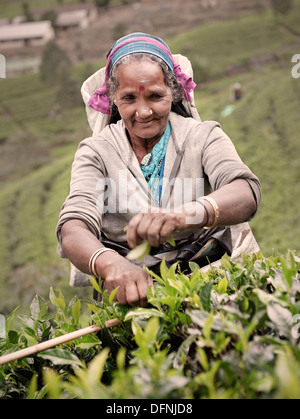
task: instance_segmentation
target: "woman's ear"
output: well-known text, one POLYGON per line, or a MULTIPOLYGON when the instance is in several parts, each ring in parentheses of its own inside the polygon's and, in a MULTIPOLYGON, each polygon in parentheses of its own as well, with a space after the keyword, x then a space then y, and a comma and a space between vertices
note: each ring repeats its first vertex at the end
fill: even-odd
POLYGON ((110 119, 110 123, 116 123, 117 121, 121 119, 121 117, 119 113, 117 105, 116 106, 115 101, 114 99, 112 106, 110 119))

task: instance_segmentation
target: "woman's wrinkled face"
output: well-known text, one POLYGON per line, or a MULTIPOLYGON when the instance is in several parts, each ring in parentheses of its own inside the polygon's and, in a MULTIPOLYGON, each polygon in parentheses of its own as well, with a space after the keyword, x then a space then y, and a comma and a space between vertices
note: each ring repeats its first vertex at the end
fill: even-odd
POLYGON ((172 96, 171 89, 165 84, 163 71, 157 62, 145 61, 134 61, 120 65, 117 71, 119 86, 115 94, 115 101, 122 119, 130 136, 131 140, 149 139, 154 140, 159 140, 162 136, 166 128, 168 121, 172 103, 172 96))

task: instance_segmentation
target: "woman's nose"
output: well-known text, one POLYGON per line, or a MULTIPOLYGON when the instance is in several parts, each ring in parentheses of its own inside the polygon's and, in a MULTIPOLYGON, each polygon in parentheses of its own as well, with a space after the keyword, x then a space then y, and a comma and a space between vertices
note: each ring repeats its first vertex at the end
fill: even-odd
POLYGON ((137 105, 136 115, 141 118, 148 118, 153 112, 149 106, 146 102, 144 102, 137 105))

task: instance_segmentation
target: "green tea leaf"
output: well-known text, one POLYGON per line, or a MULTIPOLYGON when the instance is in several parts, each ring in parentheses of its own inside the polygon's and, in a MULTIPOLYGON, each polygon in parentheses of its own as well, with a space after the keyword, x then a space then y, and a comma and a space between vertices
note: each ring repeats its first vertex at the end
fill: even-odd
POLYGON ((103 310, 99 310, 98 312, 93 315, 93 319, 95 323, 96 323, 101 327, 103 327, 104 326, 106 321, 110 319, 110 317, 107 313, 107 312, 103 310))
POLYGON ((209 316, 206 320, 203 329, 203 334, 206 339, 210 340, 211 336, 211 331, 213 323, 214 318, 213 313, 212 311, 209 316))
POLYGON ((102 377, 104 371, 104 367, 108 356, 110 351, 110 349, 109 348, 105 348, 92 360, 88 368, 88 372, 87 381, 91 387, 94 386, 98 385, 102 377))
POLYGON ((119 286, 117 287, 113 290, 109 296, 109 304, 112 305, 113 303, 114 298, 117 292, 120 287, 119 286))
POLYGON ((44 307, 46 304, 45 300, 40 296, 38 295, 36 295, 32 301, 30 307, 31 315, 35 321, 36 320, 40 317, 39 316, 40 312, 44 307))
POLYGON ((88 308, 93 312, 91 313, 95 313, 99 312, 100 308, 97 306, 93 304, 87 303, 88 308))
POLYGON ((283 306, 288 306, 288 302, 282 301, 284 300, 279 300, 278 298, 273 295, 266 292, 260 289, 253 289, 252 294, 257 295, 259 299, 263 304, 267 305, 273 302, 276 303, 277 303, 283 306))
POLYGON ((10 316, 6 319, 6 332, 8 333, 10 330, 12 322, 14 318, 16 312, 19 308, 21 306, 17 306, 12 312, 10 316))
POLYGON ((61 388, 60 390, 61 384, 60 376, 55 372, 56 371, 50 369, 46 369, 43 373, 44 382, 46 383, 47 393, 47 397, 51 399, 58 399, 60 394, 61 388))
POLYGON ((22 314, 17 317, 20 318, 25 325, 30 328, 34 331, 35 331, 36 325, 35 321, 30 317, 26 315, 25 315, 22 314))
POLYGON ((132 260, 137 260, 139 263, 145 256, 149 255, 151 248, 151 244, 150 246, 149 242, 146 241, 137 246, 133 249, 127 254, 127 259, 132 260))
POLYGON ((102 291, 99 284, 95 278, 91 276, 90 275, 89 279, 92 284, 93 288, 99 293, 102 294, 102 291))
POLYGON ((75 324, 78 324, 80 315, 81 307, 81 303, 79 299, 77 299, 77 300, 73 306, 72 309, 72 314, 74 321, 75 324))
POLYGON ((153 317, 159 317, 163 318, 168 319, 168 316, 164 313, 152 308, 138 308, 138 309, 130 311, 127 313, 124 320, 126 321, 138 317, 142 317, 140 318, 147 319, 153 317))
POLYGON ((210 300, 211 292, 213 284, 213 281, 209 281, 206 285, 203 286, 200 297, 204 310, 209 311, 210 309, 210 300))
POLYGON ((32 379, 31 379, 28 387, 27 398, 28 399, 35 399, 35 396, 37 392, 37 384, 38 374, 33 374, 32 379))
POLYGON ((272 303, 267 306, 267 313, 269 318, 273 323, 275 328, 278 332, 280 336, 284 337, 289 338, 291 332, 291 328, 293 324, 292 314, 288 309, 283 307, 279 304, 275 303, 272 303))
POLYGON ((217 287, 217 291, 219 294, 223 294, 226 293, 228 285, 228 281, 227 281, 226 277, 223 277, 219 283, 218 283, 217 287))
POLYGON ((233 271, 232 270, 233 267, 228 255, 226 253, 223 257, 222 255, 221 262, 222 266, 226 267, 229 271, 233 271))
POLYGON ((173 362, 173 366, 174 368, 178 368, 181 364, 185 362, 186 358, 192 344, 196 338, 197 337, 193 335, 189 335, 188 338, 183 341, 178 349, 175 357, 173 362))
POLYGON ((207 356, 203 348, 197 347, 197 352, 199 356, 199 361, 201 365, 204 370, 205 371, 209 371, 209 364, 207 356))
POLYGON ((53 300, 53 304, 58 308, 64 313, 66 307, 65 300, 62 298, 54 298, 53 300))
POLYGON ((160 272, 161 278, 165 281, 166 281, 169 270, 166 265, 166 262, 164 258, 160 264, 160 272))
POLYGON ((69 351, 64 349, 54 348, 56 349, 51 349, 44 351, 37 355, 39 356, 39 357, 50 361, 55 365, 82 365, 82 361, 75 355, 69 351))
POLYGON ((83 336, 73 341, 76 347, 76 348, 89 350, 90 349, 96 345, 99 345, 100 343, 99 339, 94 334, 90 334, 90 335, 83 336))
POLYGON ((174 247, 176 247, 176 243, 173 237, 171 236, 170 236, 167 241, 167 242, 173 246, 174 247))

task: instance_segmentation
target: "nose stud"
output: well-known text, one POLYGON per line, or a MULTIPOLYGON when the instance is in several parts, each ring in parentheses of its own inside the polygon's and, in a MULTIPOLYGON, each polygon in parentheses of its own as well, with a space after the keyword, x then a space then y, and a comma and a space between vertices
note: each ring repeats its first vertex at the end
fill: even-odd
MULTIPOLYGON (((150 117, 153 113, 152 109, 150 109, 149 111, 149 115, 150 117)), ((138 118, 139 116, 139 114, 137 110, 135 113, 138 118)))

